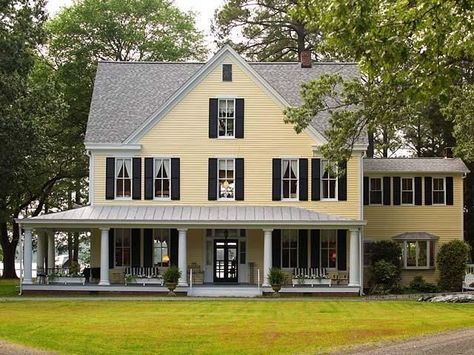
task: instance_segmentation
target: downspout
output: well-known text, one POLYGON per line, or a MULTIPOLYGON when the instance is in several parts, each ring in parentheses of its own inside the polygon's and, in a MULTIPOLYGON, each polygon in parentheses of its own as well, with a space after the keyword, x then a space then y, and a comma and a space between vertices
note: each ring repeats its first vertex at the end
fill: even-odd
POLYGON ((22 295, 23 287, 23 266, 22 268, 23 262, 23 254, 24 242, 21 231, 21 226, 22 225, 18 224, 19 233, 20 243, 20 278, 19 293, 20 297, 22 295))
MULTIPOLYGON (((363 289, 364 285, 364 259, 363 261, 364 254, 363 250, 364 242, 364 232, 363 234, 364 227, 361 227, 359 231, 360 235, 359 236, 360 243, 359 250, 360 256, 359 254, 360 266, 360 296, 364 295, 363 289)), ((364 185, 363 181, 364 177, 363 161, 365 153, 362 151, 360 162, 360 192, 359 197, 360 201, 360 220, 364 220, 364 207, 363 203, 364 185)))
POLYGON ((91 150, 87 150, 86 153, 89 158, 89 175, 88 194, 88 201, 89 205, 93 206, 94 188, 94 183, 93 179, 94 173, 94 158, 91 150))

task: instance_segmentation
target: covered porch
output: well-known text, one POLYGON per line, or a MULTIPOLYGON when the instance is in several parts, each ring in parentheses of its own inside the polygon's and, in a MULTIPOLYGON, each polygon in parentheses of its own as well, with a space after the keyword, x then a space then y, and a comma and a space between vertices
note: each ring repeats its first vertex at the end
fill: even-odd
POLYGON ((161 274, 171 265, 177 265, 183 274, 178 285, 178 293, 189 295, 205 294, 211 288, 236 294, 245 289, 252 289, 255 296, 271 291, 267 276, 270 267, 280 267, 287 277, 281 293, 340 293, 359 294, 361 289, 361 227, 364 222, 316 212, 296 207, 237 207, 165 206, 147 207, 103 206, 89 206, 73 210, 27 219, 19 220, 24 234, 24 271, 22 279, 22 289, 26 292, 152 293, 166 293, 161 274), (68 270, 61 270, 65 277, 60 279, 54 260, 55 232, 72 230, 87 232, 90 237, 90 265, 75 275, 68 270), (37 239, 37 260, 38 270, 44 266, 44 274, 40 272, 36 279, 32 277, 32 243, 34 234, 37 239), (68 282, 68 276, 73 280, 75 276, 81 276, 73 282, 68 282))

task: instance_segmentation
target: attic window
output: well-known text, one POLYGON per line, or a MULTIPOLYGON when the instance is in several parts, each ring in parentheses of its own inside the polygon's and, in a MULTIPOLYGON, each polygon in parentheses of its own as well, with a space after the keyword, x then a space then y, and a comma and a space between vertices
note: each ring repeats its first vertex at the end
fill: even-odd
POLYGON ((222 69, 222 80, 225 81, 232 81, 232 64, 223 64, 222 69))

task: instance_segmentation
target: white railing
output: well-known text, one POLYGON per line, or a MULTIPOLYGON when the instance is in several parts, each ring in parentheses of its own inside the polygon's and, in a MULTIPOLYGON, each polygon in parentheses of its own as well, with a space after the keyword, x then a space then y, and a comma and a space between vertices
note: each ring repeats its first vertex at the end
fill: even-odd
POLYGON ((318 269, 320 268, 295 268, 293 271, 293 277, 298 278, 298 277, 313 278, 326 278, 328 277, 328 273, 326 268, 318 269))
POLYGON ((125 270, 125 274, 133 276, 148 277, 158 277, 159 274, 160 276, 160 271, 158 267, 127 267, 125 270))
POLYGON ((474 264, 467 264, 466 267, 466 274, 474 274, 474 264))

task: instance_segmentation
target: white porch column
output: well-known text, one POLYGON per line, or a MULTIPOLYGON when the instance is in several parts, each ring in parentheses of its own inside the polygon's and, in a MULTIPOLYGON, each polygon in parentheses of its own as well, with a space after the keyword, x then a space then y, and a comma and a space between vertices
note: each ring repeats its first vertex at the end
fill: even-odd
POLYGON ((179 236, 178 247, 178 267, 182 274, 182 275, 178 282, 178 286, 188 286, 187 279, 187 229, 178 229, 179 236))
POLYGON ((101 240, 100 271, 100 278, 99 285, 103 285, 105 286, 110 285, 109 276, 109 228, 101 228, 101 240))
POLYGON ((38 233, 37 240, 37 256, 36 261, 37 275, 39 272, 43 272, 45 271, 44 266, 45 268, 45 253, 46 239, 46 235, 43 233, 38 233))
POLYGON ((32 229, 24 229, 24 252, 23 256, 24 270, 23 284, 32 284, 32 229))
POLYGON ((357 229, 350 229, 350 258, 349 281, 349 286, 360 286, 360 244, 359 240, 360 236, 360 231, 357 229))
POLYGON ((53 232, 48 232, 48 244, 47 248, 48 248, 47 252, 48 263, 47 267, 48 269, 48 273, 52 273, 54 272, 55 264, 55 233, 53 232))
POLYGON ((264 287, 268 287, 270 286, 268 278, 268 274, 272 266, 272 233, 273 229, 265 229, 263 230, 264 234, 264 249, 263 272, 263 282, 262 286, 264 287))

